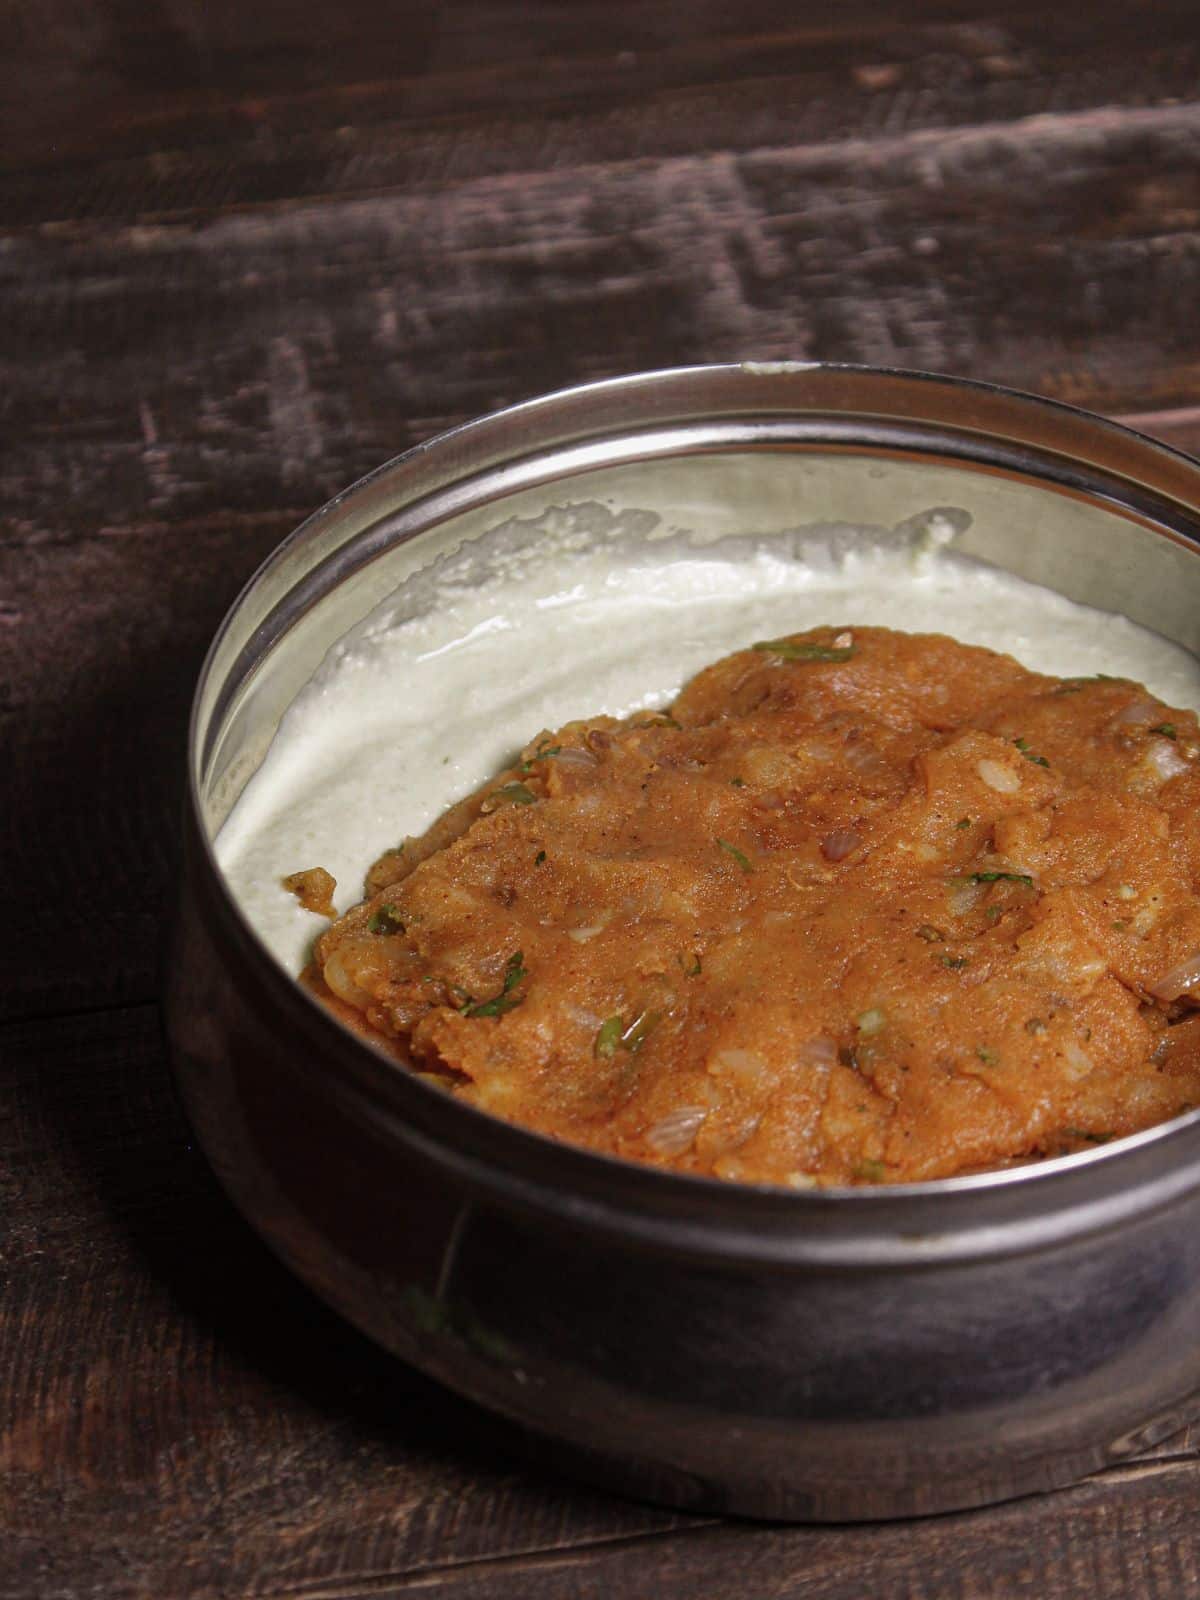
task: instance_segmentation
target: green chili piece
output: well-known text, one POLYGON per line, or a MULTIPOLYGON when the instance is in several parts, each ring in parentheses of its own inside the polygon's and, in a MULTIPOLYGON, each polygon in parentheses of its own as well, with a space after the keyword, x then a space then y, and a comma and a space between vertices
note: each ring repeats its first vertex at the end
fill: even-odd
POLYGON ((607 1018, 602 1024, 595 1037, 593 1048, 595 1056, 605 1059, 611 1058, 620 1042, 623 1026, 623 1018, 619 1014, 607 1018))
POLYGON ((660 1012, 652 1010, 646 1010, 639 1014, 629 1026, 622 1033, 620 1039, 621 1047, 635 1054, 642 1046, 648 1036, 660 1019, 660 1012))
POLYGON ((811 642, 804 642, 780 639, 757 642, 751 647, 756 651, 774 654, 785 660, 804 661, 843 662, 852 658, 857 651, 854 644, 842 647, 811 642))

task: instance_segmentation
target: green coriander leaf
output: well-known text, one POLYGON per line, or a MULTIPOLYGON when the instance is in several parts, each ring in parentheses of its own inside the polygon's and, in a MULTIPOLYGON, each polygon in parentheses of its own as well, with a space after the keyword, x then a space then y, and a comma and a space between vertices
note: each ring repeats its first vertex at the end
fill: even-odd
POLYGON ((501 1015, 519 1005, 524 997, 513 994, 513 988, 528 976, 528 972, 523 968, 523 953, 519 951, 509 957, 501 989, 498 994, 490 999, 468 1006, 463 1014, 468 1017, 493 1017, 501 1015))
POLYGON ((534 763, 540 760, 552 759, 562 753, 562 745, 551 746, 548 741, 543 741, 537 748, 532 757, 526 758, 521 761, 519 770, 524 774, 530 773, 534 763))
POLYGON ((1033 879, 1030 875, 1004 871, 987 871, 968 874, 968 881, 977 884, 987 884, 999 882, 1014 882, 1030 888, 1034 886, 1033 879))
POLYGON ((386 936, 404 932, 404 925, 396 905, 387 902, 372 914, 368 922, 368 929, 373 934, 386 936))
POLYGON ((1048 768, 1050 763, 1044 756, 1033 753, 1030 749, 1027 741, 1023 738, 1016 738, 1012 742, 1021 754, 1030 762, 1048 768))
POLYGON ((1063 680, 1051 691, 1055 696, 1060 696, 1079 692, 1089 684, 1107 682, 1129 682, 1129 680, 1102 673, 1092 675, 1071 677, 1063 680))
POLYGON ((1161 735, 1171 740, 1177 740, 1178 736, 1176 726, 1170 723, 1164 722, 1152 728, 1150 731, 1161 735))
POLYGON ((734 859, 743 872, 748 874, 752 872, 753 868, 747 856, 739 849, 730 843, 718 837, 716 841, 717 845, 734 859))

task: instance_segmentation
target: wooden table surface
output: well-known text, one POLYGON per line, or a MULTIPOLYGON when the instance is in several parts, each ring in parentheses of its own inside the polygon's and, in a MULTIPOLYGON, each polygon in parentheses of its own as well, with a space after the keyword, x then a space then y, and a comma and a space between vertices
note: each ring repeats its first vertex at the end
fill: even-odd
POLYGON ((156 1003, 170 903, 188 697, 208 636, 255 564, 310 510, 370 467, 450 424, 551 387, 639 368, 750 356, 846 359, 950 371, 1024 387, 1118 415, 1183 448, 1200 446, 1200 11, 1193 0, 1051 6, 1031 0, 847 0, 819 7, 774 0, 462 0, 462 4, 219 0, 49 0, 5 8, 0 66, 0 723, 4 766, 0 874, 7 915, 0 1011, 0 1597, 439 1596, 1171 1597, 1200 1594, 1200 1430, 1061 1493, 927 1522, 836 1528, 739 1525, 685 1517, 599 1494, 521 1462, 503 1428, 379 1354, 292 1281, 228 1207, 192 1146, 168 1085, 156 1003))

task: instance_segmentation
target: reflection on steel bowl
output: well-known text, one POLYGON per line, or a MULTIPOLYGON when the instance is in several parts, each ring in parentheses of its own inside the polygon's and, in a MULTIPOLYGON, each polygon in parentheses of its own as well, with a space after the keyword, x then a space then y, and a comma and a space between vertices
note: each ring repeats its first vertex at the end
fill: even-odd
POLYGON ((176 1073, 198 1136, 234 1200, 282 1258, 350 1319, 406 1360, 511 1419, 575 1472, 688 1508, 805 1519, 899 1516, 976 1504, 1071 1480, 1158 1437, 1199 1410, 1200 1114, 1032 1167, 912 1184, 789 1190, 656 1170, 540 1137, 443 1094, 344 1028, 302 991, 248 923, 213 855, 213 839, 264 758, 280 720, 331 648, 391 595, 418 594, 437 564, 485 543, 502 522, 536 552, 548 508, 588 500, 678 526, 682 486, 691 485, 687 522, 701 543, 739 527, 785 538, 799 523, 894 528, 897 497, 966 511, 955 543, 965 556, 1151 629, 1193 656, 1200 650, 1200 466, 1084 413, 986 387, 909 374, 783 364, 671 371, 577 389, 490 417, 390 464, 316 515, 267 562, 225 621, 202 675, 193 715, 186 868, 168 1005, 176 1073))

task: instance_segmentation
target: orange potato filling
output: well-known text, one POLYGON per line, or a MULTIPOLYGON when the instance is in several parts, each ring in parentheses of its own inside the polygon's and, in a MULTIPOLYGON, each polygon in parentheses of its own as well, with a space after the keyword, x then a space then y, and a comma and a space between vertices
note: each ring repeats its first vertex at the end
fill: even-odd
POLYGON ((371 868, 366 898, 321 936, 305 981, 343 1018, 472 1105, 552 1137, 685 1172, 795 1187, 928 1180, 1071 1152, 1147 1127, 1200 1103, 1200 741, 1195 714, 1165 707, 1132 681, 1040 677, 1003 655, 938 636, 827 627, 746 648, 699 673, 665 712, 578 721, 532 740, 517 763, 371 868))

